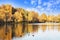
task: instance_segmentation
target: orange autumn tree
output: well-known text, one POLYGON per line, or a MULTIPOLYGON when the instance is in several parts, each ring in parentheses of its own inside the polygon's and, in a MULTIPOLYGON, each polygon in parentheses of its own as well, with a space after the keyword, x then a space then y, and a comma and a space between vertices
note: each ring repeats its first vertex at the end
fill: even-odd
POLYGON ((28 16, 30 16, 31 23, 32 22, 38 22, 38 13, 33 11, 32 10, 28 16))
POLYGON ((5 15, 2 8, 0 6, 0 20, 4 20, 5 15))
POLYGON ((5 22, 7 18, 7 21, 11 21, 12 13, 12 6, 8 4, 4 5, 2 5, 2 7, 5 17, 4 16, 4 20, 5 22))
POLYGON ((39 18, 40 18, 39 21, 40 22, 46 22, 47 20, 47 16, 44 12, 43 14, 41 14, 39 18))
POLYGON ((60 22, 60 14, 57 15, 58 22, 60 22))
POLYGON ((22 16, 20 12, 21 11, 16 11, 13 16, 15 18, 15 22, 19 22, 22 21, 22 16))
POLYGON ((33 13, 32 12, 28 12, 28 17, 27 18, 28 20, 26 21, 31 22, 33 18, 33 13))
POLYGON ((54 16, 56 15, 48 15, 48 16, 44 13, 43 12, 40 16, 37 12, 33 11, 29 11, 22 8, 15 8, 8 4, 0 6, 0 22, 1 20, 5 22, 7 21, 8 22, 15 20, 13 21, 18 22, 60 22, 60 15, 54 16))
POLYGON ((28 11, 25 10, 21 8, 17 8, 16 10, 18 10, 14 13, 13 17, 14 15, 15 21, 20 22, 29 20, 28 19, 28 11))
POLYGON ((47 18, 47 22, 55 22, 55 16, 53 15, 48 15, 47 18))

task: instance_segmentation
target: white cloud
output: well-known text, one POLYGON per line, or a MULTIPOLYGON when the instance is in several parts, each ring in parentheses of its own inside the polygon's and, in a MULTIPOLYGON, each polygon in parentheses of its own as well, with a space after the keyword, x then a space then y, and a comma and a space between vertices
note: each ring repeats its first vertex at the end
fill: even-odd
POLYGON ((59 4, 60 2, 60 0, 56 0, 56 4, 59 4))
POLYGON ((42 5, 47 7, 43 7, 40 5, 36 6, 37 9, 43 12, 52 11, 51 9, 52 3, 48 2, 44 2, 42 5))
POLYGON ((31 0, 31 4, 33 5, 36 1, 37 0, 31 0))
POLYGON ((48 1, 54 5, 59 4, 60 2, 60 0, 54 0, 56 1, 53 0, 48 1))
POLYGON ((41 6, 37 5, 39 6, 36 6, 37 9, 41 9, 41 6))
POLYGON ((44 6, 46 6, 43 11, 47 12, 51 12, 52 11, 51 6, 52 8, 52 3, 48 2, 44 2, 43 5, 44 6))
POLYGON ((47 3, 47 7, 51 7, 52 5, 52 3, 47 3))
POLYGON ((53 4, 49 2, 45 2, 44 1, 43 6, 51 7, 52 5, 53 4))
POLYGON ((44 2, 43 5, 46 6, 47 4, 48 3, 44 2))
POLYGON ((36 9, 41 10, 39 11, 44 11, 44 8, 42 6, 38 5, 37 7, 36 5, 36 9))
MULTIPOLYGON (((40 13, 44 12, 47 13, 45 12, 50 13, 52 13, 56 11, 56 9, 55 7, 57 6, 54 6, 60 3, 60 0, 51 0, 48 2, 43 2, 43 4, 42 4, 41 0, 38 0, 38 5, 34 8, 29 9, 31 8, 27 9, 30 10, 36 11, 40 13), (55 10, 52 8, 53 6, 55 8, 55 10), (42 7, 42 6, 46 6, 47 7, 42 7), (42 5, 40 5, 41 3, 42 5)), ((36 4, 36 0, 31 0, 31 4, 34 5, 36 4)))
POLYGON ((41 4, 42 3, 41 0, 38 0, 38 4, 41 4))
POLYGON ((27 11, 33 11, 37 12, 39 11, 35 8, 26 8, 27 11))
POLYGON ((36 1, 31 1, 31 4, 34 4, 35 2, 36 1))
POLYGON ((26 4, 28 4, 28 2, 26 1, 23 2, 26 4))

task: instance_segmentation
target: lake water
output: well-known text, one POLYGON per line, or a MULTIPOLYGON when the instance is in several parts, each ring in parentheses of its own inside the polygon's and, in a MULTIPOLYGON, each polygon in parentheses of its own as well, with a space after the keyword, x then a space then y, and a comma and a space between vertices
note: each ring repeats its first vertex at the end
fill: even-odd
POLYGON ((13 24, 11 25, 7 24, 3 24, 5 25, 0 25, 0 40, 60 40, 60 25, 54 25, 56 24, 52 25, 40 24, 13 24))

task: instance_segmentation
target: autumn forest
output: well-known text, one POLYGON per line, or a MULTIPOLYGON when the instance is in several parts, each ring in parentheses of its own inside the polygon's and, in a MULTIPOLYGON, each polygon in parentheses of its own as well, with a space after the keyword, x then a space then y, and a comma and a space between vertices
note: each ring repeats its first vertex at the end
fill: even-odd
POLYGON ((21 22, 34 23, 43 23, 48 22, 59 23, 60 21, 60 14, 56 15, 47 15, 44 13, 43 12, 40 16, 38 12, 33 11, 29 11, 22 8, 15 8, 8 4, 6 5, 1 5, 0 8, 0 23, 4 23, 2 22, 6 23, 9 22, 7 23, 13 22, 18 23, 16 22, 21 22))

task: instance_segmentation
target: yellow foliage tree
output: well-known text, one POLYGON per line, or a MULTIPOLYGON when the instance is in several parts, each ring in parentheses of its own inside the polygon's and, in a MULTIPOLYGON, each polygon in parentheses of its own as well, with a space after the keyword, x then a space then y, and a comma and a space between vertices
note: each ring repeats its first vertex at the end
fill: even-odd
POLYGON ((55 16, 53 15, 49 15, 47 18, 47 22, 55 22, 56 20, 55 21, 55 16))
POLYGON ((47 16, 44 12, 40 17, 40 22, 46 22, 47 20, 47 16))
POLYGON ((59 23, 60 21, 60 15, 59 13, 57 17, 58 21, 59 23))
POLYGON ((33 17, 33 13, 31 12, 28 13, 28 19, 27 17, 28 20, 26 21, 32 21, 33 17))
POLYGON ((14 15, 15 21, 20 22, 23 20, 22 17, 21 13, 17 11, 17 13, 16 11, 14 15))

